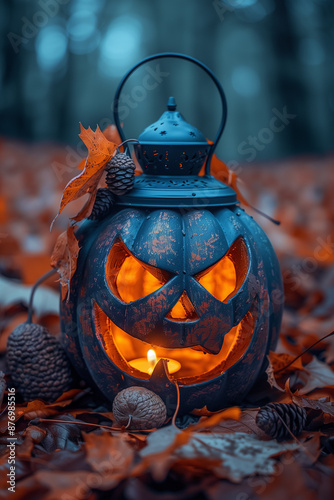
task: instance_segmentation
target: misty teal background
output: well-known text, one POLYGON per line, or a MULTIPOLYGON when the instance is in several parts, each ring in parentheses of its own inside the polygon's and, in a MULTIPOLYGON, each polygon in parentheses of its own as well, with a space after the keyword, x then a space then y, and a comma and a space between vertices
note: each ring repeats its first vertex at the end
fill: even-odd
MULTIPOLYGON (((83 154, 78 137, 80 121, 85 126, 105 126, 112 121, 113 96, 120 79, 136 62, 151 54, 166 51, 182 52, 197 58, 209 66, 221 81, 227 96, 229 114, 226 128, 218 149, 219 155, 233 167, 240 162, 262 161, 304 154, 325 154, 333 150, 334 110, 333 68, 334 26, 334 2, 330 0, 186 0, 153 1, 112 0, 3 0, 0 4, 0 134, 30 141, 55 141, 77 148, 79 155, 83 154), (283 114, 285 119, 274 118, 283 114)), ((209 138, 213 138, 220 119, 220 104, 213 85, 199 69, 178 61, 164 61, 159 68, 164 73, 169 73, 153 88, 145 88, 145 81, 152 87, 153 80, 144 79, 148 69, 142 68, 128 83, 124 93, 132 97, 123 121, 126 137, 137 137, 146 126, 157 119, 164 110, 169 94, 176 97, 179 111, 209 138)), ((157 66, 151 63, 152 72, 157 66)))

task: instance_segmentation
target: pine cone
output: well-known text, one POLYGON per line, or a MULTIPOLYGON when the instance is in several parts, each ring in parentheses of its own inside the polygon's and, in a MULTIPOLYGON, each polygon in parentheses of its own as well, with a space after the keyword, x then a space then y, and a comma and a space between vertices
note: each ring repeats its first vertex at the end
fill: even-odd
POLYGON ((148 429, 160 427, 164 424, 167 414, 166 406, 159 396, 146 388, 134 386, 123 390, 115 397, 112 409, 114 417, 118 424, 126 426, 129 425, 129 429, 148 429))
POLYGON ((32 400, 37 398, 41 398, 50 401, 54 401, 64 392, 70 389, 72 384, 72 372, 70 363, 59 341, 44 328, 40 325, 31 323, 26 323, 20 325, 13 330, 8 339, 7 346, 7 361, 11 377, 18 390, 26 400, 32 400))
POLYGON ((284 422, 294 436, 299 436, 305 427, 306 419, 306 413, 305 409, 295 404, 269 403, 269 404, 260 409, 256 417, 256 425, 267 434, 278 441, 283 441, 289 439, 292 437, 283 423, 284 422))
POLYGON ((132 159, 124 153, 118 153, 108 162, 105 168, 107 172, 106 179, 106 183, 111 192, 117 195, 122 195, 129 191, 133 188, 134 182, 134 177, 135 165, 132 159))
POLYGON ((115 199, 114 195, 113 195, 108 188, 102 188, 97 190, 96 198, 93 207, 92 211, 89 217, 90 220, 100 220, 110 213, 112 206, 114 205, 115 199))

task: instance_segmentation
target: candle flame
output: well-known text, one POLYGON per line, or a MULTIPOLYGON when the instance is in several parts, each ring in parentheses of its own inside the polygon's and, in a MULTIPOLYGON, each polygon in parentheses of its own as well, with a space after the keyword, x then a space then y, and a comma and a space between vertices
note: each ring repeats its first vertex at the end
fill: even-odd
POLYGON ((152 367, 154 367, 157 361, 157 357, 155 351, 153 349, 149 349, 147 353, 147 359, 149 363, 150 363, 152 367))

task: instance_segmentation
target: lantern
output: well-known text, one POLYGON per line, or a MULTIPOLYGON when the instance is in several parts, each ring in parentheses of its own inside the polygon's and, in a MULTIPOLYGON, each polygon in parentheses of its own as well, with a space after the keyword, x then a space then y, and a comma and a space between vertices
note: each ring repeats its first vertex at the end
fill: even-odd
POLYGON ((144 173, 135 179, 133 191, 119 197, 111 213, 103 221, 85 221, 77 233, 81 246, 76 273, 72 279, 69 300, 62 303, 61 310, 65 345, 72 362, 82 376, 94 383, 111 402, 119 391, 129 386, 141 386, 156 392, 172 408, 176 400, 176 382, 180 391, 181 413, 206 406, 211 412, 242 400, 264 369, 268 352, 276 347, 282 311, 282 285, 278 262, 268 238, 254 220, 240 208, 234 190, 210 176, 210 160, 225 125, 226 103, 222 88, 213 73, 198 60, 179 54, 160 54, 141 61, 123 79, 116 93, 115 119, 120 135, 124 139, 118 116, 118 101, 124 83, 136 68, 156 58, 173 57, 186 59, 201 67, 214 81, 222 102, 222 120, 214 143, 210 145, 200 131, 186 122, 177 109, 174 98, 169 98, 167 108, 159 120, 145 129, 133 149, 144 173), (197 175, 205 164, 205 176, 197 175))

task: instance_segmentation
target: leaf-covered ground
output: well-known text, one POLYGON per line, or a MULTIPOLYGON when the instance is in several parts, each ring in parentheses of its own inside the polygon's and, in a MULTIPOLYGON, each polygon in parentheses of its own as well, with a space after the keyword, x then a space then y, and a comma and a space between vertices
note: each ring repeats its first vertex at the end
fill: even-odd
MULTIPOLYGON (((306 500, 333 498, 334 488, 334 377, 334 336, 310 346, 334 330, 334 204, 332 190, 334 183, 333 159, 302 159, 264 166, 241 166, 242 191, 253 205, 281 222, 279 228, 262 217, 255 217, 269 235, 280 259, 285 288, 286 303, 280 340, 276 352, 271 354, 267 372, 240 406, 241 412, 235 409, 210 416, 187 415, 153 432, 128 431, 115 424, 108 402, 82 383, 53 403, 37 400, 27 403, 17 394, 15 419, 16 433, 16 492, 8 492, 8 397, 6 386, 11 387, 5 360, 7 337, 14 327, 26 320, 28 287, 49 268, 49 257, 58 235, 66 229, 67 222, 59 217, 54 232, 50 234, 49 225, 58 209, 62 191, 68 180, 79 172, 69 166, 69 151, 49 146, 29 146, 3 140, 0 155, 2 171, 0 189, 0 314, 0 368, 6 375, 0 378, 1 415, 0 420, 0 498, 43 500, 94 499, 231 500, 265 499, 306 500), (297 404, 307 410, 306 428, 300 436, 279 443, 264 434, 254 423, 258 408, 272 401, 297 404)), ((35 320, 59 336, 58 285, 51 281, 48 290, 36 293, 35 320)))

